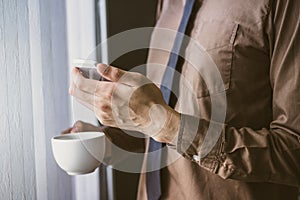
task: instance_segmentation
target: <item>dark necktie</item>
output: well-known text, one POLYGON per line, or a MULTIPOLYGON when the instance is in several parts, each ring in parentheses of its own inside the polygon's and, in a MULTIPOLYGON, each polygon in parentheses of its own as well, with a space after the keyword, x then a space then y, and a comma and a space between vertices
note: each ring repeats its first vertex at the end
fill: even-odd
MULTIPOLYGON (((171 94, 171 90, 174 76, 174 74, 178 59, 178 55, 182 44, 183 39, 191 13, 193 8, 194 0, 186 0, 183 14, 178 30, 172 50, 169 59, 167 66, 168 66, 165 71, 163 76, 162 83, 160 88, 166 103, 169 103, 171 94)), ((148 157, 147 160, 147 168, 149 165, 151 169, 159 169, 154 171, 148 172, 146 174, 146 180, 147 194, 148 200, 158 200, 161 195, 161 189, 160 170, 159 170, 161 163, 161 155, 162 151, 157 151, 165 145, 163 143, 157 142, 150 137, 150 140, 148 152, 153 152, 154 156, 148 157)))

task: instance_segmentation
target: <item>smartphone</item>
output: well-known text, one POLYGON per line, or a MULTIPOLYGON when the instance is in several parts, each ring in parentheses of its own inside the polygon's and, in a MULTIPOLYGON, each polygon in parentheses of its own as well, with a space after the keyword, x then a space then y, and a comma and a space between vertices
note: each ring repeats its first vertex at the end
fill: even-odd
POLYGON ((97 67, 96 69, 97 62, 92 60, 76 59, 74 61, 73 59, 72 66, 74 67, 78 67, 80 71, 80 72, 85 78, 90 79, 101 81, 104 81, 104 79, 97 71, 97 67))

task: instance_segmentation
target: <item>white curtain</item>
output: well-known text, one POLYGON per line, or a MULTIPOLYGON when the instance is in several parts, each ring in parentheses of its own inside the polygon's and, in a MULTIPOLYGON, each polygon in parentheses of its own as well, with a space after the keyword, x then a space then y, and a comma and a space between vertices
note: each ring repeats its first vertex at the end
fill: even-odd
POLYGON ((0 7, 0 124, 0 193, 1 199, 22 199, 65 200, 74 198, 72 178, 60 169, 56 164, 52 155, 50 140, 52 136, 60 134, 60 131, 70 125, 70 111, 68 89, 68 67, 66 24, 66 11, 65 1, 61 0, 0 0, 0 7))

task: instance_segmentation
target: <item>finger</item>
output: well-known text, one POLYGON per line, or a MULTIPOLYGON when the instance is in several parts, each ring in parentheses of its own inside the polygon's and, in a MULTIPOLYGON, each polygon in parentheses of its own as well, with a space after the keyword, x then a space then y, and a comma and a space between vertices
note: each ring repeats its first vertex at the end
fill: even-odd
POLYGON ((76 87, 86 93, 93 94, 97 96, 111 96, 114 90, 114 88, 116 84, 112 82, 102 81, 98 81, 84 78, 80 73, 76 72, 77 69, 75 68, 72 72, 72 80, 71 85, 72 87, 76 87))
POLYGON ((97 86, 95 91, 95 95, 101 97, 103 96, 110 97, 112 96, 115 90, 115 88, 117 84, 118 83, 112 82, 106 82, 98 81, 97 86))
POLYGON ((81 71, 77 68, 73 68, 71 76, 72 80, 72 82, 75 86, 81 90, 85 91, 85 92, 93 94, 96 91, 97 85, 99 81, 85 78, 80 72, 81 71))
MULTIPOLYGON (((93 111, 93 105, 90 104, 86 102, 81 99, 80 99, 75 96, 74 95, 75 92, 74 90, 76 89, 76 93, 75 95, 79 95, 80 94, 76 94, 78 93, 78 87, 77 89, 75 85, 72 81, 69 89, 69 94, 71 94, 77 102, 78 102, 82 105, 86 107, 92 111, 93 111)), ((83 93, 85 92, 80 92, 83 93)))
POLYGON ((113 120, 105 120, 98 117, 97 118, 100 122, 102 125, 112 127, 116 127, 115 121, 113 120))
POLYGON ((97 113, 97 118, 101 121, 115 121, 113 115, 111 111, 106 112, 101 110, 98 110, 97 113))
POLYGON ((83 122, 79 120, 75 122, 72 129, 72 133, 82 132, 83 131, 85 126, 86 126, 86 123, 83 122))
POLYGON ((101 123, 102 124, 106 126, 113 126, 111 125, 115 124, 114 116, 113 116, 111 108, 107 110, 105 110, 105 111, 99 108, 95 108, 95 113, 97 118, 101 123))
POLYGON ((101 63, 97 65, 97 69, 98 73, 100 73, 104 78, 109 80, 113 82, 118 82, 121 77, 127 72, 125 71, 112 66, 101 63))
POLYGON ((151 83, 151 81, 143 75, 139 73, 135 72, 127 72, 125 71, 109 65, 103 64, 102 63, 97 65, 97 69, 100 74, 105 78, 113 82, 117 82, 131 86, 141 86, 146 84, 151 83))
POLYGON ((111 101, 112 100, 108 99, 112 97, 105 98, 96 96, 83 92, 77 88, 76 87, 70 89, 70 94, 75 97, 76 101, 77 101, 89 109, 94 112, 96 112, 95 109, 100 110, 101 110, 104 112, 111 112, 111 101))
POLYGON ((71 131, 71 133, 78 133, 79 131, 77 127, 75 126, 74 125, 71 131))
MULTIPOLYGON (((111 109, 110 110, 106 109, 106 112, 108 112, 112 114, 106 114, 99 109, 98 109, 92 105, 88 104, 85 102, 79 99, 76 99, 78 102, 85 106, 96 114, 96 116, 101 123, 102 124, 108 126, 110 126, 115 123, 114 122, 109 116, 113 114, 112 113, 111 109)), ((74 127, 69 129, 67 133, 74 133, 78 132, 79 128, 78 127, 74 125, 74 127)))
POLYGON ((87 105, 99 107, 99 103, 102 104, 102 103, 109 104, 110 104, 112 96, 111 94, 104 94, 100 96, 98 96, 91 94, 85 92, 80 90, 80 89, 71 86, 69 91, 72 96, 76 98, 76 100, 80 101, 81 102, 85 105, 87 105))
POLYGON ((73 127, 69 128, 65 130, 62 131, 61 134, 67 134, 71 133, 73 127))
POLYGON ((69 92, 72 96, 85 102, 86 103, 93 105, 94 97, 94 95, 92 94, 87 93, 83 91, 82 91, 76 87, 75 88, 73 84, 72 83, 69 89, 69 92))
MULTIPOLYGON (((87 104, 81 100, 77 99, 80 103, 88 108, 95 113, 95 114, 97 118, 101 123, 102 124, 107 126, 111 126, 115 124, 115 120, 112 119, 115 118, 111 116, 113 116, 111 107, 109 106, 99 106, 99 108, 95 107, 91 105, 87 104)), ((79 128, 78 127, 74 127, 78 129, 74 129, 74 128, 70 131, 68 132, 74 133, 78 132, 79 128)), ((90 129, 93 131, 95 131, 94 129, 90 129)), ((99 130, 95 130, 97 131, 99 131, 99 130)))

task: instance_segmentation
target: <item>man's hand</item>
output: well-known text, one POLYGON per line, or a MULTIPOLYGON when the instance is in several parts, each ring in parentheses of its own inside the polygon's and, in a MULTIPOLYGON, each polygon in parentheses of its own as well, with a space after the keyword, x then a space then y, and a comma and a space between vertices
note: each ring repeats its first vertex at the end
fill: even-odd
POLYGON ((76 121, 73 126, 74 127, 71 127, 63 131, 62 132, 61 134, 75 133, 80 132, 97 132, 102 131, 101 128, 85 122, 81 121, 76 121))
POLYGON ((103 64, 98 64, 97 69, 100 74, 106 79, 110 81, 98 81, 84 78, 79 72, 79 69, 74 68, 72 72, 72 80, 70 88, 70 94, 83 104, 93 111, 102 124, 107 126, 116 127, 127 130, 139 131, 161 142, 171 142, 178 133, 180 122, 180 114, 178 113, 167 105, 164 100, 160 90, 154 83, 141 74, 133 72, 126 72, 117 68, 103 64))

